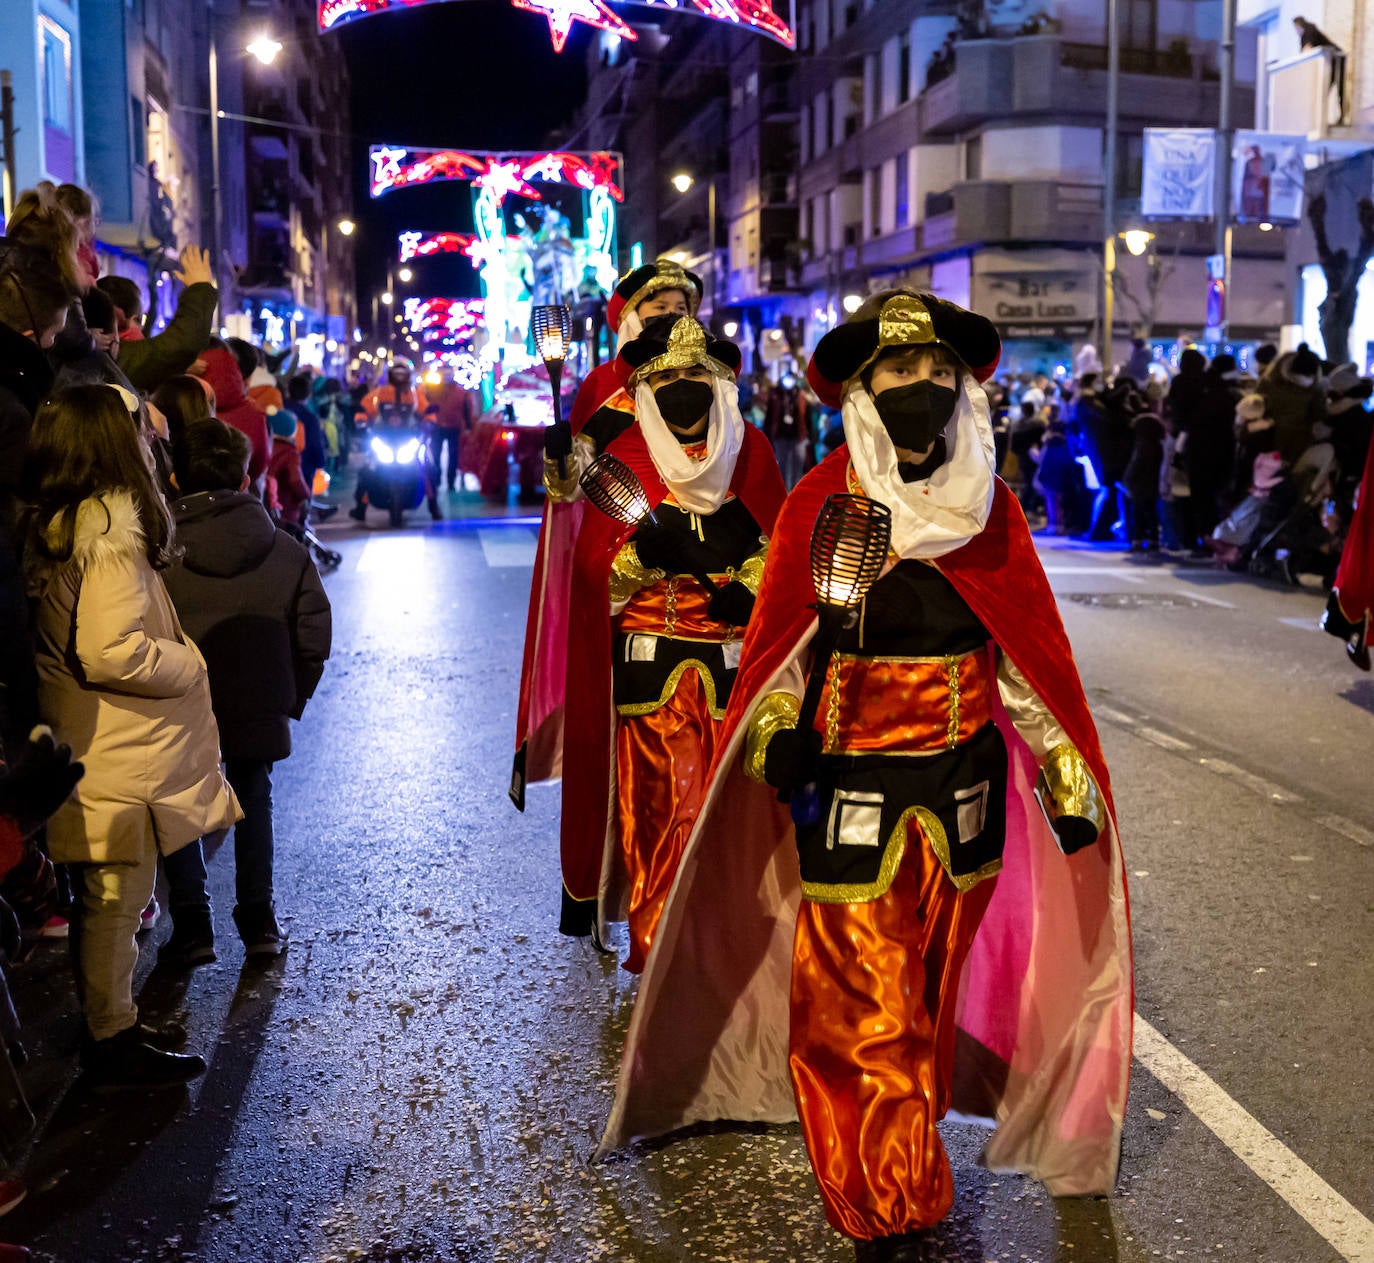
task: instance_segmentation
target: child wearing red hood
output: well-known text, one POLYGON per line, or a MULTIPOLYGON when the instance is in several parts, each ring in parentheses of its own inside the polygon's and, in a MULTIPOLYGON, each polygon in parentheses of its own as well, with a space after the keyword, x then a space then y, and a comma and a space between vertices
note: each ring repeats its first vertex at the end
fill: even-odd
POLYGON ((243 378, 236 360, 230 351, 222 342, 215 340, 201 355, 192 369, 193 373, 207 381, 215 392, 217 417, 242 432, 249 439, 252 450, 248 467, 249 477, 255 484, 267 470, 270 456, 270 445, 266 413, 247 397, 243 378))

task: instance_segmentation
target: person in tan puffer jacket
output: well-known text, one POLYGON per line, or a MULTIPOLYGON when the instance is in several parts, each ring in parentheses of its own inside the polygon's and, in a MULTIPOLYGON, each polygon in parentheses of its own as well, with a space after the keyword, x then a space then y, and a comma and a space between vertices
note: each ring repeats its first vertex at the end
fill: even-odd
POLYGON ((156 1032, 141 1026, 131 992, 140 914, 154 890, 158 854, 169 855, 238 820, 240 808, 220 769, 219 743, 204 659, 183 633, 159 572, 171 558, 172 527, 134 418, 116 389, 91 384, 61 391, 38 409, 21 486, 32 510, 26 562, 34 610, 40 713, 87 769, 84 779, 47 825, 52 859, 75 866, 74 953, 88 1036, 81 1054, 88 1078, 96 1087, 145 1087, 183 1082, 205 1070, 202 1058, 165 1052, 148 1041, 156 1032))

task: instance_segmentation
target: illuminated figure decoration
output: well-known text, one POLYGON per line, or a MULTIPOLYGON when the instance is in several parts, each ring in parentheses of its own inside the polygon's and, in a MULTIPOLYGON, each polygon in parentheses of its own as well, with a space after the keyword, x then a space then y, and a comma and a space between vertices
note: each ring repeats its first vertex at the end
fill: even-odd
MULTIPOLYGON (((471 261, 481 277, 480 321, 492 347, 487 355, 500 376, 509 377, 535 365, 526 335, 532 305, 576 305, 590 293, 611 291, 617 279, 615 260, 616 203, 623 201, 619 155, 607 152, 573 153, 547 151, 489 154, 452 150, 419 150, 382 145, 369 150, 372 197, 435 182, 462 181, 474 186, 473 233, 405 231, 399 238, 400 261, 460 252, 471 261)), ((407 322, 424 337, 463 340, 469 331, 446 326, 452 309, 425 308, 426 325, 411 318, 407 302, 407 322)))
POLYGON ((427 341, 454 339, 461 340, 470 338, 482 322, 484 304, 482 299, 465 300, 442 298, 407 298, 403 305, 404 319, 411 329, 427 341))
MULTIPOLYGON (((614 0, 617 5, 695 13, 712 20, 733 24, 757 31, 790 48, 795 47, 795 37, 785 22, 774 12, 771 0, 614 0)), ((573 25, 579 22, 629 41, 637 40, 636 32, 603 0, 510 0, 514 8, 544 17, 547 21, 555 51, 562 52, 573 25)), ((342 23, 371 15, 448 0, 318 0, 318 26, 324 32, 342 23)))

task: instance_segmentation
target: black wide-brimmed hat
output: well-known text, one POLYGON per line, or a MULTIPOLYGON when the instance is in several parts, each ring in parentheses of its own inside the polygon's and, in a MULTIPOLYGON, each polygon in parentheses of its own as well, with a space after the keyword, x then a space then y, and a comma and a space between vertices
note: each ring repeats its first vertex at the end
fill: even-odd
POLYGON ((820 401, 832 407, 840 407, 847 384, 862 373, 882 351, 901 346, 941 345, 954 353, 980 383, 991 377, 1001 356, 1001 339, 994 325, 986 318, 933 295, 906 289, 882 291, 867 298, 846 322, 827 333, 816 346, 806 376, 820 401))
POLYGON ((690 314, 695 315, 699 308, 704 291, 701 278, 670 259, 662 258, 632 270, 620 278, 607 304, 607 322, 613 332, 618 332, 621 316, 626 309, 633 311, 640 303, 662 290, 681 289, 686 296, 690 314))
POLYGON ((719 377, 737 378, 742 361, 741 351, 734 343, 713 337, 703 325, 691 316, 665 315, 652 318, 646 322, 642 333, 623 347, 618 357, 632 368, 627 388, 631 393, 649 374, 667 369, 704 365, 719 377))

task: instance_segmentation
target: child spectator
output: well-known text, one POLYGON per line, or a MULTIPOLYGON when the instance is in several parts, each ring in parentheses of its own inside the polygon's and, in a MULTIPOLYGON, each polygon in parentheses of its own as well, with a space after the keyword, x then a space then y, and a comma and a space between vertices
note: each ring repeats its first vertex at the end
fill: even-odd
POLYGON ((140 916, 153 893, 158 855, 170 856, 206 833, 230 827, 242 813, 220 769, 220 753, 204 659, 182 630, 161 578, 172 548, 172 523, 153 479, 139 432, 120 393, 105 385, 82 385, 60 392, 38 409, 21 483, 31 510, 28 539, 40 705, 48 721, 87 768, 78 791, 57 810, 48 825, 47 840, 54 861, 76 865, 72 935, 87 1033, 81 1056, 90 1083, 99 1088, 132 1088, 183 1083, 206 1069, 201 1057, 163 1052, 140 1024, 131 989, 140 916))
POLYGON ((295 439, 297 447, 301 454, 301 473, 306 488, 313 492, 314 474, 325 463, 326 453, 320 418, 311 405, 311 380, 308 375, 301 373, 293 376, 288 383, 288 399, 286 408, 294 417, 298 424, 295 439))
POLYGON ((121 341, 143 340, 144 336, 142 327, 143 305, 142 295, 136 282, 126 277, 113 274, 100 277, 95 286, 108 296, 115 306, 118 322, 119 337, 121 341))
MULTIPOLYGON (((190 423, 177 446, 174 472, 183 495, 173 506, 183 558, 167 572, 167 580, 176 608, 205 654, 228 777, 245 813, 234 833, 237 905, 232 916, 248 955, 276 955, 284 946, 273 904, 273 830, 270 773, 291 752, 290 718, 299 719, 322 674, 331 643, 330 606, 306 549, 273 524, 264 507, 247 489, 248 446, 242 435, 214 419, 190 423)), ((214 959, 204 867, 168 863, 174 933, 164 952, 170 960, 214 959)))
POLYGON ((297 420, 295 414, 283 408, 273 412, 269 418, 269 425, 273 435, 272 449, 267 472, 275 487, 277 501, 282 521, 296 527, 304 524, 306 509, 310 499, 310 489, 304 480, 301 454, 296 445, 297 420))

